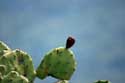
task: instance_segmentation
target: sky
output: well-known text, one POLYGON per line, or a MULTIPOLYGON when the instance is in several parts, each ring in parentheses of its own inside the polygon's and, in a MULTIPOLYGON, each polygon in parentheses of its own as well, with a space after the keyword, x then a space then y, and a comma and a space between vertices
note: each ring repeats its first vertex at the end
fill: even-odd
MULTIPOLYGON (((72 77, 69 83, 92 83, 96 80, 109 80, 113 83, 124 83, 125 79, 125 43, 124 45, 125 39, 125 0, 0 0, 0 40, 5 42, 10 48, 15 49, 20 49, 28 53, 32 57, 35 68, 37 68, 46 53, 52 49, 62 46, 64 47, 66 40, 68 36, 73 36, 76 40, 76 44, 70 49, 74 52, 77 62, 77 68, 72 77)), ((50 77, 45 78, 47 79, 41 80, 36 77, 34 83, 54 83, 57 79, 50 77)))

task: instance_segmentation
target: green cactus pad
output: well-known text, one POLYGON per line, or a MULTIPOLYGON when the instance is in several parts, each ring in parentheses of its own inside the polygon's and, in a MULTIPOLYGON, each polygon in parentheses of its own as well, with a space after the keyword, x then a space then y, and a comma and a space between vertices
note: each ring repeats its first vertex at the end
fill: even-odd
POLYGON ((16 53, 17 57, 17 61, 19 65, 20 66, 16 68, 18 68, 17 71, 18 69, 18 73, 19 71, 22 75, 28 78, 30 82, 34 82, 33 81, 35 77, 36 72, 35 71, 32 61, 32 57, 31 59, 30 55, 28 55, 28 54, 24 52, 19 50, 15 50, 14 52, 16 53), (23 70, 23 72, 20 72, 21 71, 23 70))
POLYGON ((54 77, 58 79, 65 80, 69 80, 71 77, 76 68, 76 63, 73 52, 71 50, 61 47, 60 48, 56 48, 47 53, 39 66, 36 71, 37 72, 37 76, 41 79, 43 79, 48 76, 50 76, 54 77))
POLYGON ((33 81, 35 77, 35 73, 31 57, 26 53, 20 50, 13 50, 15 51, 10 51, 6 52, 2 57, 1 55, 0 61, 0 65, 5 65, 7 70, 6 69, 5 75, 6 75, 11 71, 16 71, 21 75, 27 78, 28 78, 28 79, 31 83, 33 81))
POLYGON ((110 83, 110 81, 106 80, 98 80, 93 83, 110 83))

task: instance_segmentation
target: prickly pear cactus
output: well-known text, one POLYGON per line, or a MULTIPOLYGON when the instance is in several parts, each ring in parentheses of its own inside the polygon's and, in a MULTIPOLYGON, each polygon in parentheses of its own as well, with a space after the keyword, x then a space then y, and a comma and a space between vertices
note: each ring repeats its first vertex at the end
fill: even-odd
MULTIPOLYGON (((61 80, 69 80, 74 72, 76 68, 76 60, 75 60, 73 52, 69 49, 75 42, 74 38, 70 37, 67 39, 66 47, 61 47, 53 49, 45 55, 44 59, 41 61, 41 63, 38 67, 36 71, 37 72, 37 76, 41 79, 43 79, 47 77, 47 76, 51 76, 61 80)), ((58 82, 61 83, 67 83, 65 82, 61 81, 63 82, 58 82)))
MULTIPOLYGON (((47 76, 51 76, 56 78, 59 79, 56 83, 66 83, 70 82, 68 80, 70 79, 76 68, 76 61, 73 52, 68 48, 72 47, 75 42, 74 38, 70 37, 67 39, 66 46, 67 47, 61 47, 55 48, 50 51, 46 54, 45 55, 43 59, 38 67, 36 71, 35 71, 33 66, 32 59, 27 53, 22 51, 18 49, 12 51, 8 46, 1 41, 0 42, 0 83, 33 83, 34 80, 36 76, 42 79, 46 78, 47 76)), ((110 83, 110 81, 106 80, 98 80, 93 83, 110 83)))
POLYGON ((93 83, 110 83, 110 81, 106 80, 98 80, 93 83))
POLYGON ((20 79, 20 76, 23 77, 27 78, 30 83, 32 83, 35 77, 35 71, 33 66, 32 59, 28 54, 22 51, 17 49, 12 51, 6 46, 8 45, 5 45, 5 44, 1 42, 0 45, 0 53, 1 51, 0 58, 0 72, 1 76, 0 78, 4 78, 2 79, 3 81, 4 79, 3 83, 24 83, 22 82, 18 82, 18 79, 16 82, 16 79, 15 79, 12 77, 13 78, 12 81, 12 82, 4 82, 5 81, 6 81, 6 78, 7 80, 9 76, 10 78, 12 74, 13 75, 20 79), (17 72, 13 74, 12 71, 13 71, 17 72), (18 75, 19 73, 19 77, 18 75))

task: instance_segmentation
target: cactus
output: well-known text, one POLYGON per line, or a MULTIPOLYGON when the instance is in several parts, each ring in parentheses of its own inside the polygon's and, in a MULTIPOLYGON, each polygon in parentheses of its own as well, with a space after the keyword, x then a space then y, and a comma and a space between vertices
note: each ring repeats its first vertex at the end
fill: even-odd
MULTIPOLYGON (((76 62, 75 57, 73 53, 69 48, 71 48, 75 42, 75 39, 71 37, 67 38, 66 47, 60 47, 52 49, 52 50, 45 54, 44 58, 43 59, 37 69, 35 70, 33 66, 32 59, 27 53, 22 51, 18 49, 12 50, 5 44, 1 41, 0 42, 0 83, 33 83, 35 77, 42 79, 46 78, 47 76, 51 76, 58 79, 59 80, 55 83, 68 83, 76 68, 76 62)), ((106 80, 98 80, 93 83, 110 83, 110 81, 106 80)))
MULTIPOLYGON (((73 52, 70 50, 69 49, 75 42, 74 38, 70 37, 67 39, 66 46, 67 47, 61 47, 53 49, 45 55, 44 59, 42 60, 40 65, 38 67, 36 71, 37 72, 37 76, 41 79, 43 79, 47 77, 47 76, 51 76, 61 80, 66 80, 70 80, 70 79, 76 68, 76 60, 75 60, 73 52)), ((64 81, 64 82, 62 81, 58 82, 61 83, 67 83, 64 81)))
MULTIPOLYGON (((28 54, 22 51, 17 49, 12 51, 11 51, 9 47, 8 49, 8 46, 1 42, 0 43, 0 53, 1 51, 0 56, 0 72, 1 76, 0 77, 3 83, 9 83, 11 82, 7 82, 6 80, 11 77, 13 78, 11 83, 23 83, 15 79, 16 78, 23 81, 23 78, 25 78, 31 83, 32 83, 35 77, 35 71, 33 66, 32 59, 28 54), (13 74, 15 77, 15 78, 12 76, 13 74), (14 73, 12 72, 13 70, 14 72, 14 73)), ((24 82, 24 83, 28 83, 26 82, 24 82)))

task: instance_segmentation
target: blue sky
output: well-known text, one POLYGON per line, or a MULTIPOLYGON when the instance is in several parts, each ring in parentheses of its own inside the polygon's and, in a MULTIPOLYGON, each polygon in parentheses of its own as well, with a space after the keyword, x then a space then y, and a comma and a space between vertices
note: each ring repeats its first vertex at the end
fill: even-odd
MULTIPOLYGON (((77 62, 77 69, 71 79, 69 83, 91 83, 96 80, 101 79, 107 79, 114 83, 124 83, 125 79, 125 46, 124 41, 125 43, 125 36, 124 38, 125 32, 125 0, 0 0, 0 39, 9 45, 13 49, 19 48, 26 52, 30 54, 33 59, 33 62, 36 69, 45 53, 54 48, 62 46, 65 46, 65 42, 66 38, 70 35, 76 38, 76 44, 71 49, 74 51, 77 62)), ((52 83, 57 80, 51 77, 49 77, 44 80, 39 80, 41 79, 36 78, 35 83, 52 83)))

